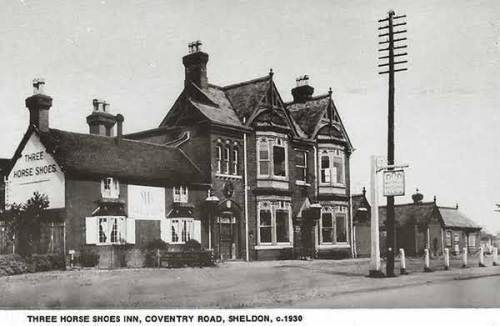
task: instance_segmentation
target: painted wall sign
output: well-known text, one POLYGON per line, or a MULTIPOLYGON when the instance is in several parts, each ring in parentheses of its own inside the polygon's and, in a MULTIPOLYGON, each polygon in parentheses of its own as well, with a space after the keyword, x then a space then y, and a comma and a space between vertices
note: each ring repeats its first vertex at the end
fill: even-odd
POLYGON ((403 170, 391 170, 389 171, 384 171, 383 176, 383 188, 384 196, 404 196, 405 192, 405 176, 403 170))
POLYGON ((158 220, 165 218, 165 189, 160 187, 155 187, 132 185, 128 185, 128 216, 135 219, 158 220))
POLYGON ((65 208, 65 180, 63 172, 50 153, 47 153, 37 134, 33 133, 22 151, 21 155, 10 173, 6 185, 6 205, 17 203, 24 203, 33 196, 33 193, 37 191, 42 194, 47 194, 49 201, 49 208, 65 208))

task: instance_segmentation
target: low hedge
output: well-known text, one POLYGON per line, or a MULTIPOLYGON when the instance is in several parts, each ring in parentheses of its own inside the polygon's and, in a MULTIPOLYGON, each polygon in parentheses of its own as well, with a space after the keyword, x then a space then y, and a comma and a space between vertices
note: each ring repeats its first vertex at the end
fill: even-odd
POLYGON ((65 270, 65 264, 64 257, 59 255, 53 255, 49 254, 45 255, 33 255, 30 257, 24 257, 15 254, 13 255, 0 255, 0 276, 16 275, 17 274, 30 273, 53 270, 65 270))

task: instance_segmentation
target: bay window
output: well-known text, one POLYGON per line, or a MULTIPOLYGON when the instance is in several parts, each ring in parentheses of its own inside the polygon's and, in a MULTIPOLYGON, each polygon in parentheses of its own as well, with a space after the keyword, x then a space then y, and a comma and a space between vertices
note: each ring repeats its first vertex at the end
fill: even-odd
POLYGON ((125 217, 119 217, 108 216, 104 217, 98 217, 98 244, 115 244, 124 243, 124 236, 125 232, 124 227, 125 217))
POLYGON ((326 149, 320 151, 320 185, 337 186, 344 186, 345 184, 344 153, 342 149, 326 149))
POLYGON ((283 201, 262 201, 258 203, 258 224, 259 228, 258 233, 258 245, 270 245, 291 244, 291 218, 290 203, 283 201))
POLYGON ((287 143, 284 139, 277 137, 259 137, 257 141, 257 159, 258 163, 257 167, 259 176, 286 178, 288 174, 288 165, 287 143))
POLYGON ((297 181, 306 182, 307 182, 307 153, 308 152, 304 151, 297 150, 295 154, 296 160, 295 159, 296 171, 296 176, 295 176, 297 181))
POLYGON ((171 229, 171 234, 170 243, 177 243, 179 244, 187 242, 193 238, 194 228, 193 218, 174 218, 176 219, 171 219, 170 223, 171 229))
POLYGON ((321 213, 321 217, 319 226, 320 228, 320 244, 347 244, 347 207, 343 206, 323 206, 321 213))

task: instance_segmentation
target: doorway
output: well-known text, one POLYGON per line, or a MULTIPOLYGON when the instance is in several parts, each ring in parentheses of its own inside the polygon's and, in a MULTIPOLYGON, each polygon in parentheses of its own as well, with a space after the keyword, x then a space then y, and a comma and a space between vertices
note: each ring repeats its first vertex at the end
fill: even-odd
POLYGON ((238 231, 237 220, 235 216, 231 213, 224 213, 217 218, 217 229, 219 234, 218 241, 218 258, 222 260, 233 260, 237 258, 238 246, 238 231))

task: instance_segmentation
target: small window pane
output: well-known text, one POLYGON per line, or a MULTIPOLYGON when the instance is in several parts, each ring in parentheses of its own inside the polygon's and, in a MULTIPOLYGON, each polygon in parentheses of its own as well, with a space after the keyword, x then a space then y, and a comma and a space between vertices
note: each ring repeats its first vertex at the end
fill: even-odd
POLYGON ((273 146, 273 155, 274 171, 274 175, 277 176, 286 176, 285 157, 285 148, 278 146, 273 146))
POLYGON ((336 238, 337 242, 347 242, 346 226, 345 221, 345 215, 341 214, 340 215, 336 215, 336 238))
POLYGON ((289 215, 287 211, 278 210, 277 212, 276 210, 276 230, 277 242, 289 242, 289 215))
POLYGON ((334 167, 336 171, 336 178, 335 182, 341 184, 345 183, 344 182, 343 163, 341 158, 337 157, 335 157, 334 160, 334 167))
POLYGON ((260 213, 260 225, 263 226, 271 226, 271 211, 267 210, 261 210, 260 213))

